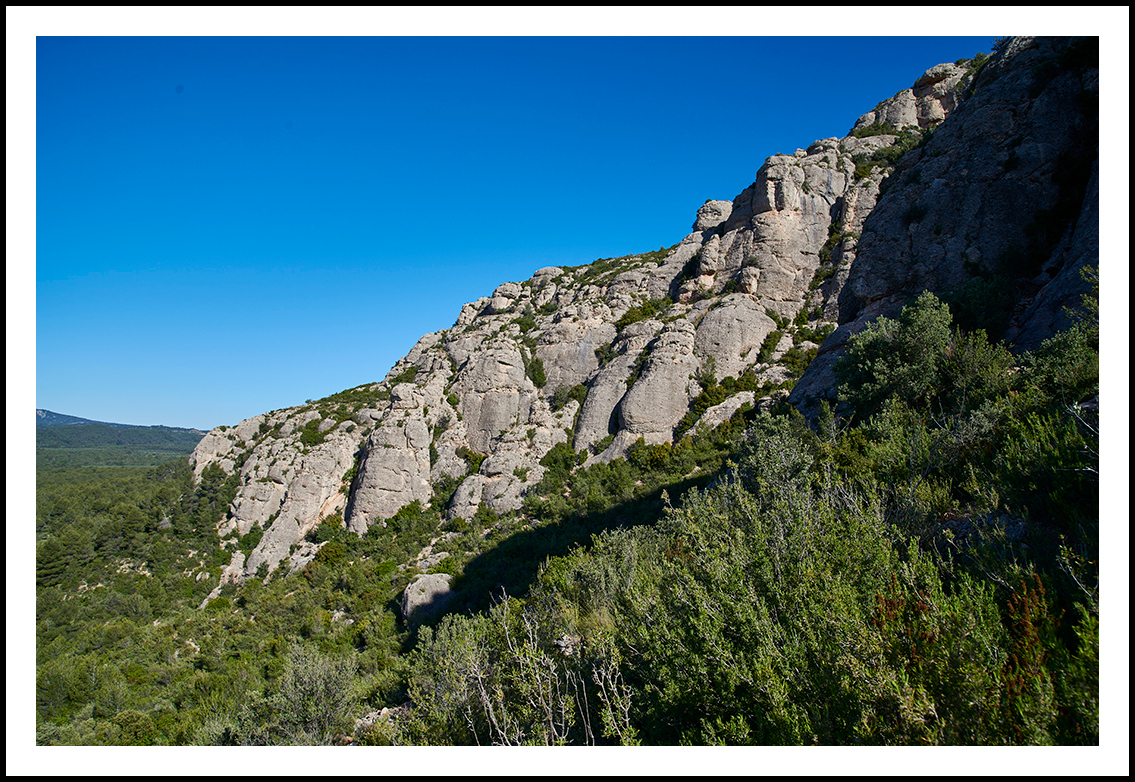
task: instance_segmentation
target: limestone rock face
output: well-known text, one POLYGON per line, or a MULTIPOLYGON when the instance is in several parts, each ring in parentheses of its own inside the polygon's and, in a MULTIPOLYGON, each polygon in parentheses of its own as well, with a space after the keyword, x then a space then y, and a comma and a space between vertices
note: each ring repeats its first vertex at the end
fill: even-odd
MULTIPOLYGON (((488 453, 492 448, 493 441, 505 428, 514 423, 521 411, 522 390, 533 390, 525 375, 524 363, 518 348, 501 346, 489 348, 472 356, 461 371, 458 380, 461 408, 469 438, 470 448, 479 453, 488 453)), ((530 395, 524 394, 525 401, 530 401, 530 395)))
POLYGON ((692 230, 696 232, 703 232, 716 228, 730 216, 733 206, 732 202, 719 200, 708 200, 698 209, 696 218, 692 230))
POLYGON ((599 369, 599 360, 595 351, 611 344, 617 333, 610 316, 610 309, 604 308, 607 314, 606 318, 594 315, 580 320, 561 320, 553 324, 541 335, 536 354, 543 362, 548 388, 554 389, 564 386, 572 386, 584 382, 599 369))
POLYGON ((756 362, 757 353, 766 336, 776 329, 776 324, 751 297, 743 294, 734 294, 724 298, 721 304, 705 315, 697 327, 695 339, 695 348, 700 355, 713 357, 717 376, 739 377, 744 369, 756 362))
MULTIPOLYGON (((1084 265, 1098 266, 1098 66, 1061 67, 1068 60, 1086 60, 1087 39, 1015 39, 986 65, 976 79, 975 92, 940 125, 923 148, 913 150, 898 162, 885 190, 864 218, 838 306, 824 312, 838 315, 841 328, 827 340, 792 395, 791 402, 812 410, 817 399, 833 397, 831 366, 849 337, 880 315, 893 316, 906 299, 926 289, 941 295, 958 290, 976 276, 1013 292, 1011 322, 1003 336, 1014 349, 1030 349, 1067 323, 1061 308, 1078 303, 1087 286, 1078 273, 1084 265)), ((931 95, 952 76, 923 86, 931 95)), ((932 68, 928 76, 947 71, 932 68)))
POLYGON ((889 124, 897 129, 907 126, 927 127, 938 123, 956 108, 959 102, 956 85, 966 76, 966 69, 959 65, 948 63, 935 66, 924 73, 912 87, 879 104, 876 109, 861 116, 855 124, 855 130, 876 124, 889 124))
POLYGON ((430 432, 420 412, 400 421, 387 421, 368 438, 361 459, 346 516, 348 528, 359 534, 365 533, 370 519, 390 517, 405 505, 417 500, 426 506, 432 493, 430 455, 430 432))
POLYGON ((688 410, 690 401, 696 394, 696 385, 692 377, 698 370, 701 362, 694 354, 695 327, 688 320, 680 319, 665 327, 654 341, 647 346, 647 360, 642 374, 622 399, 619 412, 624 439, 642 437, 649 444, 671 441, 675 427, 688 410))
MULTIPOLYGON (((440 480, 457 482, 444 516, 469 519, 483 506, 501 515, 519 508, 546 471, 540 460, 561 442, 602 462, 620 458, 640 437, 648 444, 670 442, 709 378, 747 377, 763 391, 736 392, 701 416, 693 431, 720 426, 746 404, 765 407, 784 394, 800 363, 816 354, 789 399, 808 415, 833 394, 832 368, 850 337, 924 288, 944 294, 975 278, 1010 281, 1015 299, 1006 336, 1018 347, 1033 347, 1064 324, 1063 307, 1077 304, 1086 287, 1079 270, 1098 265, 1098 67, 1089 64, 1091 39, 1014 39, 987 63, 936 64, 905 89, 861 116, 846 137, 820 139, 790 154, 768 157, 747 187, 730 201, 708 200, 697 209, 690 233, 666 250, 599 260, 589 265, 544 267, 522 282, 507 282, 461 308, 452 327, 425 335, 382 379, 312 403, 267 413, 207 433, 192 455, 196 478, 212 465, 239 479, 236 496, 216 527, 230 549, 236 536, 263 529, 259 545, 234 568, 247 577, 261 569, 302 567, 319 549, 304 539, 323 519, 339 517, 359 536, 415 501, 427 507, 440 480), (817 348, 819 327, 838 326, 817 348), (764 345, 775 331, 782 332, 777 345, 764 345)), ((406 616, 418 611, 415 594, 441 595, 448 578, 430 575, 407 590, 406 616)))

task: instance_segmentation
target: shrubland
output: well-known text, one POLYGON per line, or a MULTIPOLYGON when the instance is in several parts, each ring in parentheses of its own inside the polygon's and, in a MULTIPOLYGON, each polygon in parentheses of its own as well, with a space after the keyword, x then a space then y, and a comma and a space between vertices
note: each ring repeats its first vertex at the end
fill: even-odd
MULTIPOLYGON (((966 331, 946 304, 927 293, 853 337, 836 370, 840 401, 811 422, 783 403, 744 408, 716 430, 692 431, 688 420, 674 443, 637 445, 607 465, 564 444, 550 450, 521 510, 500 516, 483 507, 470 521, 442 519, 457 482, 441 482, 431 504, 412 503, 359 538, 330 517, 309 536, 324 547, 299 573, 252 577, 200 607, 228 559, 214 530, 236 487, 231 477, 211 466, 195 486, 186 465, 118 472, 41 472, 37 477, 37 741, 42 744, 326 744, 354 731, 353 719, 384 707, 398 707, 398 717, 357 732, 363 744, 1093 744, 1099 737, 1098 311, 1089 305, 1073 325, 1030 354, 1014 355, 979 330, 966 331), (432 568, 454 576, 451 610, 441 619, 405 625, 396 600, 416 572, 416 555, 429 542, 450 555, 432 568)), ((706 378, 690 413, 742 388, 762 393, 752 378, 706 378)), ((586 392, 572 387, 555 395, 560 407, 586 392)), ((251 542, 235 533, 229 547, 251 542)))

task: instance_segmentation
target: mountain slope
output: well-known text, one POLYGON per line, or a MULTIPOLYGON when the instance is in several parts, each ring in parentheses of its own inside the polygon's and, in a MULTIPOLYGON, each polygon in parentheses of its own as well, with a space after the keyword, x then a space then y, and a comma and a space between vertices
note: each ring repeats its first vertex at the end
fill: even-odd
POLYGON ((516 509, 545 473, 547 456, 555 447, 581 453, 580 459, 608 462, 624 455, 640 439, 647 445, 671 442, 692 429, 721 422, 746 405, 768 405, 792 391, 791 402, 812 414, 822 398, 835 399, 831 368, 848 338, 922 289, 942 293, 979 325, 1031 347, 1061 325, 1061 306, 1079 299, 1081 265, 1098 265, 1098 185, 1098 73, 1090 39, 1012 39, 992 59, 934 66, 911 86, 863 115, 849 134, 767 159, 752 185, 731 201, 706 201, 686 238, 672 248, 569 268, 545 267, 523 282, 508 282, 463 308, 453 327, 424 337, 382 380, 302 406, 271 412, 208 433, 193 452, 197 476, 211 463, 240 476, 237 495, 217 531, 230 544, 257 528, 264 532, 246 560, 236 551, 229 576, 238 579, 289 560, 293 569, 312 559, 319 546, 303 540, 324 518, 339 516, 359 536, 413 502, 429 503, 438 485, 459 482, 446 514, 468 520, 482 507, 498 514, 516 509))

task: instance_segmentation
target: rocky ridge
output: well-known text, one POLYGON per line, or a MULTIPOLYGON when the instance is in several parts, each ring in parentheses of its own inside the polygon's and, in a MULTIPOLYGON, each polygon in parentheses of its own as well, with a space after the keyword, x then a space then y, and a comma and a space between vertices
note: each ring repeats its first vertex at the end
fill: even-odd
POLYGON ((711 200, 698 209, 690 234, 671 248, 579 266, 542 268, 523 282, 507 282, 463 308, 452 327, 423 337, 382 381, 211 431, 193 453, 197 476, 211 463, 240 476, 239 492, 217 530, 243 577, 305 565, 319 548, 304 539, 324 518, 338 519, 359 536, 416 500, 426 506, 440 483, 458 483, 445 514, 468 519, 483 505, 498 514, 514 510, 545 473, 540 459, 561 442, 593 461, 619 459, 639 438, 648 444, 670 442, 683 432, 719 425, 740 409, 785 396, 807 412, 832 393, 831 366, 849 337, 920 290, 957 293, 971 280, 1013 279, 1016 293, 1004 336, 1030 348, 1061 325, 1061 308, 1079 298, 1079 266, 1098 263, 1098 131, 1098 66, 1091 62, 1090 42, 1074 39, 1012 39, 993 59, 936 65, 906 89, 860 117, 846 137, 819 140, 789 155, 773 155, 761 166, 752 184, 731 201, 711 200), (741 391, 704 410, 695 405, 710 378, 749 377, 758 391, 741 391), (257 530, 261 537, 245 559, 238 540, 257 530))

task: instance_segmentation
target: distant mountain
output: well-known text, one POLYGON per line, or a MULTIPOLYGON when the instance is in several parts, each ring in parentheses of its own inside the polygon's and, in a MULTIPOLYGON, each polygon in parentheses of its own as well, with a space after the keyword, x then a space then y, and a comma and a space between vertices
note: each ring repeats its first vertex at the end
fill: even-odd
POLYGON ((132 425, 97 421, 58 413, 43 409, 36 409, 36 430, 64 426, 87 425, 98 425, 123 429, 163 429, 180 432, 195 433, 201 435, 205 433, 200 430, 175 427, 132 425))
POLYGON ((156 465, 190 454, 205 434, 200 430, 156 425, 145 426, 100 422, 40 409, 36 409, 36 432, 37 466, 91 466, 98 465, 127 466, 156 465))

